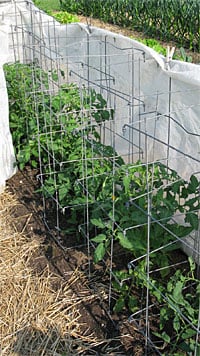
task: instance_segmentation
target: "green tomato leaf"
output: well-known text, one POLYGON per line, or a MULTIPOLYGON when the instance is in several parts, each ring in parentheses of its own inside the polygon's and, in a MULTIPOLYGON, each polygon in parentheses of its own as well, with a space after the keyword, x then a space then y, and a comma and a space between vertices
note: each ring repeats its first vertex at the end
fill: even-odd
POLYGON ((198 230, 199 222, 198 215, 194 213, 188 213, 185 218, 185 222, 186 222, 190 223, 191 227, 195 230, 198 230))
POLYGON ((181 195, 182 198, 186 199, 187 198, 189 194, 188 189, 184 187, 182 190, 181 195))
POLYGON ((105 246, 103 242, 101 242, 97 247, 94 252, 94 262, 97 263, 102 260, 104 256, 106 251, 105 246))
POLYGON ((123 183, 125 190, 126 193, 129 193, 130 191, 130 180, 131 180, 130 176, 125 176, 123 179, 123 183))
POLYGON ((183 182, 182 181, 178 181, 178 182, 173 183, 171 187, 172 192, 175 193, 175 194, 180 192, 180 189, 182 185, 183 187, 183 182))
POLYGON ((176 284, 174 290, 173 288, 172 296, 174 300, 177 304, 184 305, 185 303, 184 298, 182 294, 183 284, 183 282, 179 281, 176 284))
POLYGON ((92 118, 93 116, 98 124, 99 123, 101 122, 101 118, 99 112, 93 112, 92 114, 92 118))
POLYGON ((38 166, 38 162, 34 160, 31 160, 31 164, 33 168, 37 168, 38 166))
POLYGON ((137 298, 133 296, 129 296, 128 305, 129 308, 132 313, 134 313, 138 308, 138 300, 137 298))
POLYGON ((91 223, 97 227, 102 228, 104 228, 106 226, 101 219, 99 219, 93 218, 92 220, 91 218, 91 223))
POLYGON ((100 243, 106 240, 107 238, 108 237, 104 234, 100 234, 95 237, 90 240, 97 243, 100 243))
POLYGON ((162 338, 165 342, 170 343, 170 339, 171 340, 169 335, 165 332, 164 331, 161 335, 162 338))
POLYGON ((188 188, 187 188, 190 193, 195 193, 197 188, 199 187, 199 182, 197 178, 193 175, 190 177, 190 181, 188 185, 188 188))
POLYGON ((197 294, 200 294, 200 282, 197 286, 196 291, 197 294))
POLYGON ((59 198, 60 202, 65 198, 68 192, 68 190, 66 186, 64 185, 60 185, 59 190, 59 198))
POLYGON ((131 241, 129 241, 129 239, 121 233, 118 233, 117 238, 119 239, 120 245, 126 249, 130 250, 130 251, 134 250, 134 249, 133 245, 131 241))
POLYGON ((182 339, 186 339, 190 338, 195 335, 196 335, 196 331, 193 329, 190 328, 186 329, 186 330, 181 336, 182 339))
POLYGON ((125 306, 125 303, 124 296, 121 296, 117 301, 115 304, 114 309, 113 307, 114 312, 115 312, 117 313, 122 311, 125 306))
POLYGON ((188 260, 190 267, 190 271, 195 271, 196 267, 196 265, 191 256, 190 257, 189 255, 188 260))
POLYGON ((102 121, 106 121, 109 120, 110 115, 109 112, 110 111, 104 110, 101 112, 102 121))
POLYGON ((190 234, 192 232, 193 228, 194 227, 181 225, 175 224, 168 224, 166 225, 169 230, 173 233, 177 235, 177 236, 181 238, 186 236, 190 234))
POLYGON ((136 209, 132 212, 131 216, 132 224, 136 225, 139 224, 143 224, 147 223, 147 216, 142 212, 136 209))
POLYGON ((177 334, 178 334, 179 331, 181 326, 180 323, 180 318, 178 314, 176 314, 173 321, 173 327, 177 334))
MULTIPOLYGON (((179 348, 184 351, 184 356, 187 352, 187 355, 189 355, 193 354, 194 348, 193 344, 190 342, 186 341, 186 343, 184 340, 183 342, 179 344, 179 348)), ((178 354, 173 355, 175 356, 180 356, 180 353, 178 354)), ((197 354, 198 356, 198 352, 197 350, 197 354)), ((197 349, 198 351, 198 348, 197 349)), ((181 355, 182 356, 182 353, 181 355)))
POLYGON ((117 236, 117 237, 119 240, 120 245, 124 248, 130 251, 135 251, 135 246, 136 240, 135 242, 133 237, 133 239, 130 239, 126 236, 125 236, 121 233, 120 232, 117 236))
POLYGON ((160 338, 166 342, 167 344, 170 343, 170 339, 171 341, 170 337, 166 332, 162 332, 162 334, 157 332, 153 332, 154 335, 160 338))

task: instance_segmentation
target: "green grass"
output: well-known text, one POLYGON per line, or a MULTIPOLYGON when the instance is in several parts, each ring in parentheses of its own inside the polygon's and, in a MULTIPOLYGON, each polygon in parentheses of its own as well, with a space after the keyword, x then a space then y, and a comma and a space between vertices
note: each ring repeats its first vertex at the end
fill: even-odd
POLYGON ((60 1, 58 0, 34 0, 35 5, 44 11, 48 13, 48 12, 53 11, 60 11, 60 1))

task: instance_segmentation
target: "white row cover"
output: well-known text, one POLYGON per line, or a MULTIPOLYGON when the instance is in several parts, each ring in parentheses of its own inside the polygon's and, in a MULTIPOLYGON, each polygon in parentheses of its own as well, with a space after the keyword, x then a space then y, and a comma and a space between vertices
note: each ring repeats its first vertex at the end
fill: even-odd
POLYGON ((42 50, 43 55, 51 59, 58 60, 70 74, 70 81, 84 82, 87 72, 87 79, 92 85, 96 85, 101 78, 101 89, 106 96, 107 87, 102 84, 104 80, 107 84, 110 77, 109 92, 115 96, 115 100, 111 98, 110 103, 115 103, 116 131, 118 138, 116 145, 117 150, 121 155, 126 155, 128 145, 122 144, 123 137, 128 139, 133 132, 134 142, 136 147, 140 144, 145 150, 146 140, 148 136, 148 152, 144 153, 144 158, 149 161, 167 159, 169 166, 186 179, 192 174, 200 171, 200 66, 173 60, 168 60, 151 49, 136 41, 121 35, 83 24, 76 24, 62 25, 56 22, 49 16, 37 9, 31 1, 0 2, 0 114, 0 184, 1 190, 5 185, 5 181, 15 173, 13 148, 9 127, 8 101, 5 81, 2 67, 3 63, 10 62, 16 60, 11 42, 11 33, 15 26, 26 30, 18 44, 18 60, 23 61, 25 44, 30 45, 30 37, 38 40, 38 49, 34 51, 30 50, 30 59, 40 59, 42 50), (131 102, 133 112, 132 121, 128 120, 131 102))
POLYGON ((0 58, 0 194, 4 189, 6 180, 10 178, 16 171, 15 162, 15 158, 13 145, 9 127, 9 117, 8 100, 6 84, 5 78, 3 70, 3 64, 9 60, 8 41, 8 34, 9 28, 5 25, 1 25, 0 30, 0 41, 1 45, 0 58))

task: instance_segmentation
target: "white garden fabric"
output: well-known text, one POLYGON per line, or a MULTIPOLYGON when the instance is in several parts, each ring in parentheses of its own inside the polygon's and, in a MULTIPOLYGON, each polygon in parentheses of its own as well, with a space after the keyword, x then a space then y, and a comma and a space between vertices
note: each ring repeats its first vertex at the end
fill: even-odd
POLYGON ((12 176, 16 172, 14 151, 11 134, 10 135, 9 122, 8 100, 5 77, 3 70, 3 64, 9 60, 8 49, 8 34, 9 28, 5 25, 0 25, 0 41, 2 49, 0 52, 0 194, 4 189, 6 180, 12 176))

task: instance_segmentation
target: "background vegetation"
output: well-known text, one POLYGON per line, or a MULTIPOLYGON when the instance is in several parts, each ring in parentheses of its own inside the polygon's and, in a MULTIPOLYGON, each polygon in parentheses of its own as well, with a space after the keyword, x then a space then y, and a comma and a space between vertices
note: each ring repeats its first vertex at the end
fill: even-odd
POLYGON ((198 51, 200 50, 200 4, 199 0, 116 0, 81 0, 77 1, 73 0, 60 0, 61 8, 70 12, 101 19, 103 21, 115 24, 135 30, 144 32, 147 36, 153 36, 158 39, 168 41, 174 40, 181 46, 198 51))

